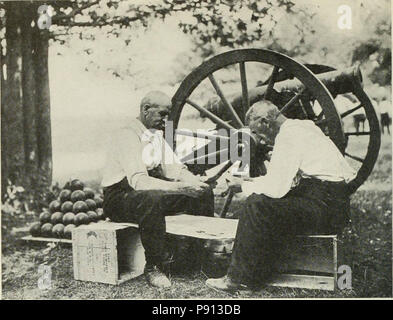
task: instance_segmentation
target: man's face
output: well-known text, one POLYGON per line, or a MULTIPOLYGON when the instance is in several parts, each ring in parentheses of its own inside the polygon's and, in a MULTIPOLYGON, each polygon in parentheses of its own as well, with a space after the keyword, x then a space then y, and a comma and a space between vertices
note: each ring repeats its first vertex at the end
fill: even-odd
POLYGON ((168 117, 170 109, 170 105, 160 105, 156 106, 145 106, 143 111, 144 115, 144 123, 146 127, 146 128, 151 129, 164 130, 165 128, 165 123, 168 117))
POLYGON ((271 145, 274 145, 274 141, 280 127, 276 126, 276 125, 274 121, 268 121, 267 119, 263 118, 256 118, 249 121, 249 127, 251 131, 255 136, 256 134, 257 139, 262 141, 263 143, 271 145))

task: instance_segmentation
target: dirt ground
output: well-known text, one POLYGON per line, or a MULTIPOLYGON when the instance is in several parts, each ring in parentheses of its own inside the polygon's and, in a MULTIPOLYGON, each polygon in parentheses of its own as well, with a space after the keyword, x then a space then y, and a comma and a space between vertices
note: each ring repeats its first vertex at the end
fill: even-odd
MULTIPOLYGON (((351 266, 353 278, 352 283, 353 290, 340 290, 333 292, 268 287, 258 292, 241 292, 235 296, 214 291, 205 286, 206 275, 201 272, 184 273, 179 272, 170 274, 173 285, 170 289, 160 290, 148 286, 143 276, 116 286, 95 283, 76 281, 73 278, 71 247, 64 244, 53 246, 27 244, 18 240, 18 233, 12 232, 2 235, 2 299, 109 299, 200 298, 204 299, 217 298, 265 298, 278 297, 282 298, 361 297, 392 297, 392 221, 391 160, 392 154, 390 136, 383 136, 381 151, 375 169, 367 181, 351 198, 351 215, 352 222, 340 238, 339 247, 340 263, 351 266), (38 269, 41 264, 50 265, 52 270, 51 289, 39 290, 38 283, 40 276, 38 269)), ((239 202, 234 202, 230 210, 236 215, 241 209, 239 202)), ((11 222, 2 217, 2 223, 12 224, 11 222)))

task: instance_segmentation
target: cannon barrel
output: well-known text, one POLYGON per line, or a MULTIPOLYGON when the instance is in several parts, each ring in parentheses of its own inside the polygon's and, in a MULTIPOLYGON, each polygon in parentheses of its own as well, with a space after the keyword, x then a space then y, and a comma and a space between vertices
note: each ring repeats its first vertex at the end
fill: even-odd
MULTIPOLYGON (((353 66, 342 70, 338 70, 317 74, 316 76, 327 88, 334 97, 338 95, 353 92, 354 88, 354 82, 358 85, 362 86, 362 75, 359 66, 353 66)), ((288 96, 282 97, 284 93, 290 93, 294 94, 300 91, 305 86, 297 79, 291 79, 275 83, 273 92, 270 95, 269 100, 278 105, 288 102, 288 96)), ((259 101, 263 100, 266 91, 268 87, 267 85, 257 87, 253 88, 248 91, 250 106, 259 101)), ((225 116, 224 106, 222 102, 218 100, 219 98, 215 96, 215 101, 209 101, 206 106, 208 110, 218 115, 225 116)), ((241 93, 237 93, 229 98, 230 102, 238 113, 242 109, 242 97, 241 93)))
MULTIPOLYGON (((338 95, 352 92, 354 87, 353 84, 356 81, 362 85, 362 75, 359 66, 355 66, 341 70, 332 71, 315 75, 327 88, 334 97, 338 95)), ((286 92, 299 92, 304 86, 298 79, 292 79, 279 82, 275 84, 275 91, 279 93, 286 92)), ((252 88, 249 92, 250 105, 251 105, 258 101, 262 100, 268 86, 264 84, 264 86, 252 88)), ((242 103, 242 98, 240 94, 233 99, 232 104, 235 107, 241 107, 242 103)))

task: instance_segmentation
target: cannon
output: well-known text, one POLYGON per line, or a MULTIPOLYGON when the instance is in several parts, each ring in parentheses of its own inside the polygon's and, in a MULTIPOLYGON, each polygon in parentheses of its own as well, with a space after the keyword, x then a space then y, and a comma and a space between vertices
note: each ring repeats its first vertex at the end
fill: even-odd
MULTIPOLYGON (((279 71, 276 77, 275 88, 269 88, 269 83, 273 77, 271 76, 261 85, 251 89, 248 92, 250 106, 261 100, 266 99, 272 102, 280 108, 284 107, 296 94, 300 92, 298 101, 294 102, 294 107, 290 110, 288 110, 286 116, 292 118, 315 119, 316 115, 313 109, 310 105, 315 99, 308 91, 304 89, 304 85, 297 79, 293 79, 293 76, 287 72, 282 72, 281 76, 279 71)), ((326 72, 318 74, 317 77, 326 87, 334 98, 338 95, 352 93, 354 90, 354 84, 355 82, 362 87, 362 75, 359 67, 355 66, 341 70, 330 70, 326 72)), ((208 110, 221 117, 226 121, 231 120, 231 116, 219 96, 215 95, 203 106, 208 110)), ((241 93, 231 94, 229 99, 236 112, 241 114, 243 106, 243 102, 241 93)))
MULTIPOLYGON (((245 115, 250 106, 256 102, 265 99, 277 105, 281 112, 289 118, 306 119, 314 121, 321 129, 331 139, 357 172, 356 176, 347 186, 352 194, 362 185, 370 174, 377 159, 380 147, 380 131, 378 119, 374 108, 369 98, 363 89, 361 71, 357 66, 341 70, 326 67, 323 73, 316 74, 304 65, 281 53, 263 49, 239 49, 220 54, 204 62, 190 73, 182 82, 172 99, 172 110, 169 117, 173 124, 173 136, 186 135, 206 139, 207 144, 201 147, 207 150, 206 146, 212 141, 220 141, 227 137, 217 134, 217 129, 241 131, 246 128, 245 115), (198 110, 203 122, 206 117, 212 125, 211 133, 191 133, 178 128, 184 114, 185 106, 198 110), (369 130, 362 132, 344 130, 343 119, 360 110, 364 113, 369 130), (221 71, 231 69, 238 69, 239 75, 238 93, 225 94, 225 82, 216 77, 221 71), (356 106, 339 113, 333 98, 338 95, 350 95, 356 106), (256 70, 258 64, 262 64, 265 70, 269 70, 267 74, 260 74, 266 81, 258 83, 249 89, 248 73, 256 70), (207 101, 198 101, 193 98, 194 93, 199 86, 206 88, 206 82, 214 89, 214 95, 207 101)), ((263 164, 271 147, 259 142, 252 135, 250 141, 251 158, 250 176, 263 175, 266 171, 263 164)), ((194 162, 199 150, 195 150, 183 159, 194 173, 202 173, 215 165, 194 162)), ((204 155, 205 159, 214 156, 217 160, 216 165, 220 164, 219 160, 222 154, 231 151, 227 148, 204 155)))

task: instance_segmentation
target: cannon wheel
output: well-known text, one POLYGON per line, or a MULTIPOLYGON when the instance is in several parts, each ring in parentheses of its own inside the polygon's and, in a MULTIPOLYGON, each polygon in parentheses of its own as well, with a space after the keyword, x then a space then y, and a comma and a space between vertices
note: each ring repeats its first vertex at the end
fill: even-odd
MULTIPOLYGON (((218 125, 227 129, 239 129, 244 128, 244 116, 249 107, 248 88, 246 73, 246 62, 257 62, 272 65, 272 70, 266 96, 270 95, 268 91, 274 89, 275 77, 280 70, 286 70, 301 82, 304 86, 281 110, 288 110, 296 104, 305 90, 318 101, 323 111, 314 119, 320 127, 326 126, 326 131, 339 150, 344 154, 348 139, 356 134, 350 132, 345 134, 341 122, 341 116, 346 116, 346 114, 340 116, 336 109, 333 98, 323 83, 315 77, 309 69, 287 56, 273 51, 261 49, 241 49, 227 52, 216 56, 204 62, 186 77, 172 99, 172 110, 168 120, 172 120, 175 135, 184 105, 187 104, 198 110, 202 114, 218 125), (236 113, 214 76, 214 72, 227 67, 231 65, 238 65, 240 74, 242 94, 242 104, 243 108, 241 114, 236 113), (190 99, 191 94, 200 83, 208 78, 224 105, 229 111, 233 119, 230 124, 190 99)), ((350 189, 353 193, 366 179, 374 166, 378 153, 380 140, 378 120, 370 100, 359 85, 354 93, 365 110, 370 126, 370 140, 367 155, 364 159, 347 154, 350 158, 363 162, 356 177, 350 184, 350 189)), ((255 154, 251 154, 251 164, 258 163, 255 154)), ((214 139, 211 135, 205 138, 214 139)))

